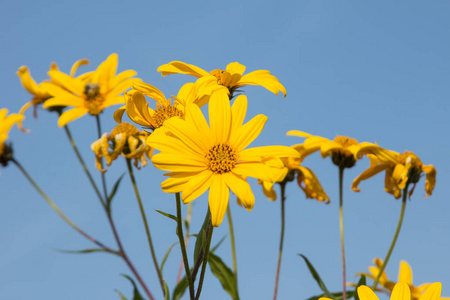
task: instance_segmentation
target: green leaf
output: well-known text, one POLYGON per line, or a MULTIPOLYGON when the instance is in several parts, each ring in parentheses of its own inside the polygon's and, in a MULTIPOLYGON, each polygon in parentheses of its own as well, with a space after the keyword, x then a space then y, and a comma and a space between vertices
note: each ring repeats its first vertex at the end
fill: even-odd
POLYGON ((172 249, 175 245, 179 243, 180 242, 176 242, 174 243, 170 246, 166 252, 166 253, 161 263, 160 267, 161 273, 163 270, 163 268, 166 261, 172 249))
POLYGON ((169 291, 167 283, 164 280, 164 293, 165 295, 164 300, 170 300, 170 291, 169 291))
POLYGON ((175 288, 173 292, 172 300, 177 300, 181 298, 185 292, 188 287, 188 283, 185 275, 179 282, 175 288))
POLYGON ((196 263, 201 250, 204 244, 206 244, 206 230, 207 232, 209 225, 210 215, 209 208, 208 211, 201 228, 198 233, 195 245, 194 252, 194 264, 196 263))
MULTIPOLYGON (((341 292, 338 292, 329 294, 331 296, 327 296, 325 293, 308 298, 307 300, 317 300, 321 298, 322 297, 327 297, 336 300, 342 300, 343 298, 343 293, 341 292)), ((346 291, 347 295, 347 299, 349 299, 353 297, 353 291, 346 291)))
POLYGON ((230 295, 232 299, 236 300, 240 299, 237 293, 236 280, 233 272, 221 259, 221 258, 210 252, 208 257, 208 261, 212 272, 220 281, 224 290, 230 295))
POLYGON ((226 234, 214 247, 210 249, 210 253, 213 253, 221 244, 225 239, 226 238, 226 234))
POLYGON ((114 185, 107 199, 107 206, 109 207, 114 196, 123 177, 124 177, 125 173, 123 173, 118 179, 114 185))
POLYGON ((176 221, 177 223, 177 219, 176 216, 175 216, 171 214, 166 213, 159 210, 156 210, 157 212, 167 217, 176 221))
POLYGON ((120 256, 120 254, 116 252, 101 248, 89 248, 91 249, 77 250, 71 250, 53 249, 54 250, 62 253, 73 254, 84 254, 100 252, 104 252, 117 255, 120 256))
POLYGON ((366 285, 366 279, 365 275, 361 275, 360 280, 358 282, 356 287, 354 291, 354 296, 355 300, 359 300, 359 297, 357 292, 357 288, 362 285, 366 285))
POLYGON ((121 299, 122 300, 128 300, 120 291, 116 289, 115 291, 118 293, 121 299))
POLYGON ((134 293, 133 300, 145 300, 140 294, 134 281, 132 278, 125 274, 121 274, 121 275, 129 280, 132 284, 134 288, 134 293))
POLYGON ((330 293, 326 287, 324 283, 321 279, 317 272, 313 266, 305 256, 301 254, 299 254, 304 260, 311 274, 318 284, 322 291, 324 291, 324 295, 329 298, 333 298, 332 297, 330 293))

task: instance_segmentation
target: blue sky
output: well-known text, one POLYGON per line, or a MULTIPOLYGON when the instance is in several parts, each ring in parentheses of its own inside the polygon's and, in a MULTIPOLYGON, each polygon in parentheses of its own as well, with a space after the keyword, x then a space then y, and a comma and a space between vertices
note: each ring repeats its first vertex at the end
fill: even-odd
MULTIPOLYGON (((44 80, 51 62, 56 61, 62 70, 68 73, 73 62, 87 57, 92 64, 84 70, 92 70, 112 52, 119 53, 119 70, 134 69, 144 81, 158 87, 167 95, 176 94, 181 85, 194 79, 183 74, 162 78, 156 67, 174 60, 187 62, 208 70, 225 67, 229 62, 237 61, 247 66, 247 71, 268 70, 287 88, 288 96, 284 99, 260 87, 245 87, 249 103, 247 118, 261 113, 268 116, 266 127, 253 145, 290 145, 301 142, 298 138, 284 136, 287 131, 296 129, 333 139, 337 134, 371 142, 399 152, 414 151, 425 164, 433 164, 438 170, 436 189, 431 197, 424 199, 423 178, 407 206, 403 228, 387 269, 389 277, 396 279, 400 260, 407 260, 413 268, 415 283, 442 281, 444 296, 449 296, 450 206, 446 190, 450 177, 449 143, 450 79, 450 3, 413 1, 404 2, 318 1, 232 1, 225 2, 189 1, 94 1, 3 1, 1 7, 5 14, 0 20, 0 78, 3 94, 0 106, 16 113, 30 98, 15 73, 21 65, 27 65, 38 82, 44 80)), ((119 273, 131 274, 121 260, 106 254, 76 255, 61 254, 52 249, 85 249, 93 246, 69 227, 50 209, 13 165, 1 169, 0 188, 0 283, 1 299, 119 299, 114 288, 131 297, 132 287, 119 273)), ((314 264, 331 290, 340 290, 341 270, 339 241, 337 168, 329 160, 313 154, 304 164, 313 169, 331 198, 329 205, 306 199, 295 183, 288 186, 286 238, 278 299, 305 299, 320 292, 298 253, 305 254, 314 264)), ((15 155, 52 199, 81 227, 108 244, 114 245, 105 217, 62 129, 57 127, 57 116, 39 108, 37 120, 28 111, 25 126, 32 131, 25 135, 15 128, 10 135, 15 155)), ((351 181, 370 164, 365 158, 345 174, 345 217, 348 281, 354 280, 353 274, 366 270, 375 256, 384 257, 395 229, 401 202, 384 192, 382 175, 362 183, 359 195, 350 190, 351 181)), ((235 225, 238 255, 240 299, 267 299, 273 294, 280 225, 280 201, 269 202, 254 180, 251 184, 257 202, 251 213, 240 208, 230 199, 235 225)), ((126 176, 115 201, 114 215, 129 253, 158 300, 162 298, 148 253, 144 232, 130 183, 126 176)), ((175 197, 161 191, 162 172, 149 165, 136 174, 149 218, 159 260, 175 240, 175 223, 156 213, 154 209, 175 213, 175 197)), ((86 116, 69 125, 83 155, 98 180, 90 145, 96 138, 95 118, 86 116)), ((204 299, 229 299, 217 280, 208 272, 202 294, 204 299)), ((166 281, 173 288, 180 260, 179 248, 173 250, 165 268, 166 281)), ((193 227, 196 232, 203 220, 208 198, 203 196, 194 201, 193 227)), ((125 162, 120 160, 115 162, 107 173, 109 186, 124 172, 125 162)), ((104 132, 113 129, 113 107, 101 114, 104 132)), ((216 252, 231 266, 229 238, 216 252)), ((213 244, 228 233, 225 221, 214 233, 213 244)))

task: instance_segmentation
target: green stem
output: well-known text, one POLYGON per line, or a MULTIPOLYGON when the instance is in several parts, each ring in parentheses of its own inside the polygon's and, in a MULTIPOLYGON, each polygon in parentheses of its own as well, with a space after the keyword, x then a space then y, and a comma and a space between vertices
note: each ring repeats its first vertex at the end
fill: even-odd
POLYGON ((179 239, 179 241, 182 253, 185 268, 186 276, 187 281, 189 286, 190 300, 194 300, 195 296, 194 284, 191 277, 191 273, 190 271, 188 259, 187 257, 186 246, 184 242, 183 228, 181 214, 181 200, 180 193, 176 193, 177 218, 177 228, 176 232, 179 239))
POLYGON ((85 172, 101 203, 103 207, 105 207, 105 203, 103 198, 99 190, 84 161, 78 149, 69 129, 68 125, 65 125, 64 128, 71 145, 82 167, 85 172))
POLYGON ((209 253, 211 241, 212 239, 212 235, 214 227, 212 225, 211 220, 210 218, 209 225, 208 234, 206 243, 206 247, 204 255, 202 268, 201 272, 195 300, 199 300, 203 284, 205 272, 206 272, 206 268, 208 260, 209 253))
POLYGON ((233 270, 235 279, 236 293, 237 291, 238 284, 237 273, 237 267, 236 248, 235 243, 234 230, 231 213, 230 205, 228 205, 227 210, 227 215, 229 228, 230 236, 231 247, 233 263, 233 270))
POLYGON ((85 232, 81 229, 68 218, 57 206, 43 191, 32 178, 29 174, 19 162, 14 159, 10 159, 20 170, 32 185, 38 192, 46 201, 52 208, 65 222, 82 235, 97 245, 101 248, 110 253, 119 254, 118 252, 113 250, 97 240, 85 232))
POLYGON ((164 294, 165 294, 164 285, 164 281, 160 268, 159 268, 157 260, 152 241, 150 231, 145 212, 138 189, 131 164, 131 160, 130 159, 126 159, 128 169, 130 177, 134 190, 139 206, 139 207, 146 232, 147 237, 153 262, 155 267, 157 271, 157 273, 163 293, 164 294))
MULTIPOLYGON (((101 172, 101 176, 102 184, 103 187, 104 199, 107 199, 108 197, 106 181, 105 174, 104 172, 101 172)), ((96 115, 97 131, 98 135, 98 139, 100 139, 102 135, 101 128, 101 124, 99 115, 96 115)), ((101 165, 101 169, 105 169, 103 167, 103 157, 101 157, 100 161, 101 165)))
MULTIPOLYGON (((189 246, 188 245, 189 239, 189 227, 190 227, 192 211, 192 203, 188 203, 187 211, 186 222, 189 226, 186 226, 185 239, 185 247, 189 246)), ((183 266, 184 266, 183 259, 182 259, 180 263, 180 265, 176 281, 177 285, 181 278, 183 266)))
POLYGON ((381 267, 372 287, 373 291, 377 286, 382 275, 388 262, 392 252, 395 246, 398 236, 400 232, 403 221, 406 205, 407 196, 408 192, 408 183, 405 188, 402 190, 403 194, 401 210, 399 218, 397 227, 392 241, 390 247, 381 267))
POLYGON ((346 266, 345 253, 344 232, 343 210, 343 178, 344 168, 343 166, 339 166, 339 217, 340 231, 341 247, 342 263, 343 285, 343 291, 342 289, 343 296, 343 300, 347 300, 346 289, 346 266))
POLYGON ((285 199, 286 201, 285 193, 285 189, 286 183, 280 183, 281 197, 281 231, 280 238, 279 251, 277 267, 275 285, 274 294, 273 299, 276 300, 277 298, 277 294, 279 282, 279 276, 281 267, 281 263, 283 250, 284 239, 285 223, 285 199))

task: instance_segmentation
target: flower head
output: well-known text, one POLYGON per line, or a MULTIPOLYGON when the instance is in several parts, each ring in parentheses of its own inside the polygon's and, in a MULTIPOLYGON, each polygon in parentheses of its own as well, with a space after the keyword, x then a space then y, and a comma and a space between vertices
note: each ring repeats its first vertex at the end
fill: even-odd
MULTIPOLYGON (((379 291, 389 294, 390 293, 394 294, 395 289, 398 283, 404 283, 408 288, 408 293, 410 290, 411 297, 407 299, 417 300, 422 299, 425 291, 431 288, 432 284, 426 283, 416 286, 413 283, 413 277, 412 270, 409 264, 405 261, 401 261, 400 264, 397 282, 389 280, 389 279, 384 270, 381 276, 380 275, 379 284, 383 287, 379 291)), ((375 258, 373 261, 375 265, 368 267, 369 273, 361 273, 365 276, 374 280, 376 279, 380 271, 383 261, 379 258, 375 258)), ((435 299, 440 299, 440 288, 439 291, 439 296, 435 299)))
MULTIPOLYGON (((258 183, 262 185, 263 191, 266 197, 271 200, 277 200, 277 195, 273 187, 274 183, 279 183, 294 180, 296 175, 298 185, 303 191, 308 199, 315 199, 319 201, 326 201, 328 205, 330 200, 328 196, 325 192, 316 176, 311 169, 300 165, 301 163, 300 159, 296 157, 285 157, 280 159, 282 160, 284 166, 280 169, 275 166, 274 171, 277 173, 275 182, 266 181, 258 180, 258 183)), ((266 160, 266 164, 272 165, 274 161, 273 157, 266 160)))
POLYGON ((281 91, 286 97, 286 90, 276 77, 272 75, 269 71, 263 70, 254 71, 244 75, 246 67, 236 62, 228 64, 225 70, 217 69, 208 72, 196 66, 177 61, 173 61, 169 63, 161 66, 156 70, 164 76, 172 74, 185 74, 194 76, 202 79, 202 81, 216 84, 224 86, 228 88, 231 94, 239 88, 246 85, 257 85, 265 88, 277 95, 281 91))
POLYGON ((165 175, 171 176, 161 184, 164 192, 171 193, 182 192, 181 196, 184 203, 188 203, 200 196, 209 189, 209 205, 213 226, 220 226, 228 205, 230 189, 240 199, 247 210, 252 210, 255 198, 248 183, 241 176, 247 176, 273 182, 276 178, 272 168, 262 162, 262 156, 285 157, 298 157, 298 153, 291 148, 283 146, 268 146, 245 149, 261 132, 267 119, 265 115, 258 115, 243 125, 247 107, 247 98, 243 96, 238 96, 231 107, 227 93, 213 93, 209 103, 209 126, 198 105, 192 104, 186 104, 184 119, 178 118, 172 118, 164 122, 163 130, 156 130, 147 140, 147 144, 162 152, 153 156, 152 161, 157 168, 171 172, 165 175))
POLYGON ((72 106, 73 108, 66 111, 61 115, 58 121, 58 126, 64 126, 68 123, 88 113, 92 115, 98 115, 107 107, 125 102, 121 95, 124 91, 130 88, 133 83, 140 79, 132 78, 137 73, 132 70, 127 70, 116 75, 118 60, 117 54, 111 54, 94 72, 85 74, 75 78, 54 69, 48 73, 54 82, 58 82, 58 84, 50 83, 42 83, 43 88, 54 97, 44 102, 43 108, 47 108, 57 106, 72 106))
POLYGON ((21 114, 11 114, 7 117, 8 109, 4 108, 0 110, 0 162, 3 166, 7 166, 8 161, 12 159, 12 149, 10 145, 6 144, 8 138, 8 134, 14 124, 19 124, 25 117, 21 114))
POLYGON ((91 148, 94 152, 96 156, 96 166, 102 173, 107 171, 101 167, 101 157, 105 157, 108 166, 120 155, 121 155, 128 159, 134 159, 134 166, 139 169, 139 161, 143 167, 148 164, 146 157, 151 158, 153 149, 145 143, 147 137, 150 134, 144 131, 139 131, 134 125, 123 122, 115 127, 110 133, 106 133, 98 140, 91 145, 91 148))
POLYGON ((436 182, 436 168, 432 165, 423 165, 422 161, 413 152, 407 151, 401 154, 394 151, 384 149, 376 145, 371 145, 367 144, 359 149, 357 153, 358 156, 367 155, 371 162, 370 167, 358 176, 352 183, 352 189, 357 192, 361 190, 357 187, 361 181, 369 178, 385 170, 385 190, 397 199, 401 197, 401 190, 405 188, 409 183, 415 184, 409 193, 409 197, 413 193, 415 185, 421 177, 422 173, 426 173, 426 178, 425 189, 427 193, 426 197, 431 195, 436 182))
POLYGON ((320 150, 322 157, 332 156, 332 160, 335 165, 346 168, 350 168, 355 165, 357 158, 356 154, 361 147, 367 144, 371 144, 366 142, 358 143, 355 139, 343 136, 337 136, 333 141, 319 136, 314 136, 304 132, 294 130, 288 132, 287 135, 297 136, 307 138, 303 144, 294 145, 293 147, 300 153, 301 161, 309 155, 319 150, 320 150))
MULTIPOLYGON (((414 299, 414 300, 418 299, 423 300, 439 300, 442 288, 442 284, 439 282, 434 283, 429 286, 424 293, 419 296, 419 298, 414 298, 407 283, 401 282, 395 284, 390 297, 391 300, 409 300, 414 299)), ((374 292, 368 287, 364 285, 358 287, 357 291, 358 295, 361 300, 378 300, 378 298, 374 292)))

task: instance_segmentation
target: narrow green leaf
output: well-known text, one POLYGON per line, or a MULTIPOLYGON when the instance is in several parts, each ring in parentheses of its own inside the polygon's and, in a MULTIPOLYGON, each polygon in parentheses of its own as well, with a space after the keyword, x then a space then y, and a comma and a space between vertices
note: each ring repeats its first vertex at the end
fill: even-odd
POLYGON ((194 252, 194 263, 197 262, 198 257, 203 246, 206 242, 206 232, 208 228, 209 224, 210 214, 209 209, 205 218, 202 226, 198 233, 195 245, 194 252))
POLYGON ((221 259, 221 258, 210 252, 208 257, 208 261, 212 272, 220 281, 224 290, 230 295, 233 300, 238 300, 239 297, 237 293, 236 282, 235 277, 233 272, 221 259))
MULTIPOLYGON (((332 293, 328 296, 324 293, 319 295, 313 296, 307 299, 308 300, 317 300, 321 298, 321 297, 325 297, 330 298, 336 300, 342 300, 343 298, 343 293, 341 292, 335 292, 337 293, 332 293)), ((347 299, 350 299, 352 296, 353 298, 353 291, 347 291, 347 299)))
POLYGON ((159 210, 156 210, 157 212, 167 217, 176 221, 177 221, 177 220, 176 216, 175 216, 171 214, 166 213, 159 210))
POLYGON ((107 200, 107 206, 109 207, 114 196, 123 177, 124 177, 125 173, 123 173, 118 179, 114 185, 111 192, 108 197, 107 200))
POLYGON ((170 291, 169 291, 167 283, 164 280, 164 293, 165 295, 164 300, 170 300, 170 291))
POLYGON ((75 250, 71 250, 53 249, 54 250, 62 253, 73 254, 84 254, 100 252, 104 252, 117 255, 120 256, 120 254, 116 252, 101 248, 90 248, 92 249, 75 250))
POLYGON ((132 278, 125 274, 121 274, 121 275, 129 280, 132 284, 134 288, 134 293, 133 300, 145 300, 140 294, 134 281, 132 278))
POLYGON ((366 285, 366 279, 365 275, 361 275, 360 280, 358 282, 356 287, 354 291, 354 296, 355 300, 360 300, 357 292, 358 287, 362 285, 366 285))
POLYGON ((210 249, 210 253, 213 253, 221 244, 225 239, 226 238, 226 234, 214 247, 210 249))
POLYGON ((115 291, 118 293, 121 299, 122 300, 128 300, 120 291, 116 289, 115 291))
POLYGON ((166 252, 166 253, 161 263, 160 267, 161 273, 163 270, 163 268, 166 261, 172 249, 175 245, 179 243, 180 242, 176 242, 174 243, 170 246, 166 252))
POLYGON ((188 283, 186 277, 184 276, 179 282, 175 288, 173 292, 172 300, 177 300, 181 298, 185 292, 188 287, 188 283))
POLYGON ((318 284, 322 291, 324 291, 324 295, 329 298, 333 298, 332 297, 330 293, 326 287, 324 283, 317 272, 313 266, 305 256, 301 254, 299 254, 304 260, 311 274, 318 284))

